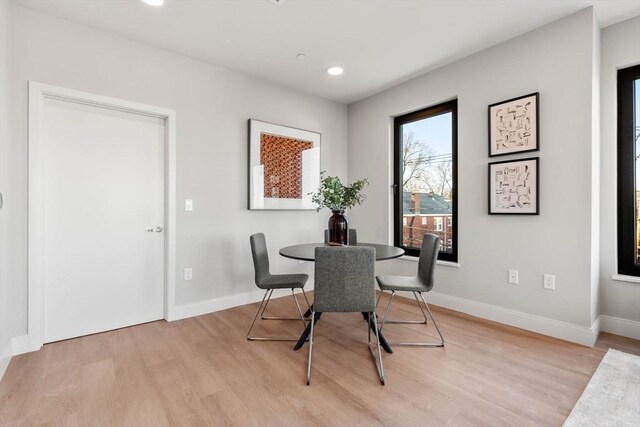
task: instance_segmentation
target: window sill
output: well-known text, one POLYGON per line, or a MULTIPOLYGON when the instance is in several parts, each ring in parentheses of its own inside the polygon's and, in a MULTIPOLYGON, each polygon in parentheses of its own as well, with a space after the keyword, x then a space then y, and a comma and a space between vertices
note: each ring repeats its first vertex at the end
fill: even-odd
MULTIPOLYGON (((459 268, 462 266, 458 263, 447 261, 443 261, 439 260, 435 262, 437 263, 435 264, 454 268, 459 268)), ((417 262, 419 261, 419 257, 412 256, 406 255, 404 255, 398 259, 413 262, 417 262)))
POLYGON ((627 282, 634 283, 640 283, 640 277, 625 275, 613 275, 612 279, 615 281, 627 282))

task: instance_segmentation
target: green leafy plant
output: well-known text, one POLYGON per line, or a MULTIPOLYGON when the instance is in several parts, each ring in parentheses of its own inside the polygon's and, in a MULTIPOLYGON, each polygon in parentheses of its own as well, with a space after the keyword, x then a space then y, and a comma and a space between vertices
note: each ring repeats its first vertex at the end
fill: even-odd
POLYGON ((358 180, 349 186, 345 186, 338 177, 326 176, 324 170, 321 174, 321 180, 320 187, 316 192, 308 193, 312 196, 312 200, 317 206, 317 212, 326 207, 333 211, 343 211, 352 207, 357 204, 359 205, 366 199, 366 195, 361 192, 365 185, 368 185, 368 179, 358 180))

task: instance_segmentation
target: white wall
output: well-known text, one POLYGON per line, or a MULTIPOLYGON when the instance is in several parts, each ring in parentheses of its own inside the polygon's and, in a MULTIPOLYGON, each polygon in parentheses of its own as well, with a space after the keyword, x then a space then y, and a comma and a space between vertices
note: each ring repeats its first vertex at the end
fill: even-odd
MULTIPOLYGON (((0 191, 7 197, 7 176, 6 172, 7 158, 7 148, 9 141, 9 75, 11 44, 11 37, 10 2, 0 1, 0 191)), ((11 335, 9 328, 9 319, 8 310, 10 306, 8 296, 9 283, 7 274, 8 259, 7 261, 8 248, 6 236, 7 232, 7 209, 2 208, 0 212, 0 379, 4 369, 3 361, 7 360, 11 335)))
MULTIPOLYGON (((615 182, 615 105, 615 68, 640 62, 638 18, 605 29, 602 34, 602 174, 598 180, 598 113, 598 35, 591 9, 586 10, 422 76, 348 107, 343 105, 316 98, 185 57, 39 13, 0 0, 0 89, 6 88, 9 59, 12 107, 7 120, 7 90, 0 90, 0 187, 7 202, 0 215, 0 296, 0 357, 7 338, 27 333, 27 81, 32 80, 178 110, 178 207, 186 197, 195 199, 195 212, 178 211, 177 303, 184 306, 254 290, 247 235, 259 231, 266 231, 274 269, 310 271, 310 267, 277 257, 278 246, 319 239, 328 215, 311 212, 251 212, 246 209, 247 144, 246 119, 254 118, 322 132, 322 168, 332 174, 346 175, 348 165, 349 180, 369 177, 368 201, 350 211, 350 223, 359 230, 360 241, 391 241, 392 117, 456 97, 459 101, 459 192, 460 268, 438 267, 435 295, 501 309, 567 325, 589 328, 598 311, 597 276, 602 284, 600 312, 607 315, 640 321, 640 285, 613 281, 615 182), (487 212, 487 104, 535 91, 541 94, 541 151, 534 154, 541 157, 541 215, 524 217, 488 216, 487 212), (557 291, 542 290, 542 273, 557 275, 557 291), (506 284, 506 269, 520 270, 520 285, 506 284), (194 267, 194 281, 182 282, 180 272, 185 267, 194 267), (602 185, 602 205, 598 208, 598 186, 602 185), (10 144, 6 123, 12 122, 10 144), (598 222, 603 239, 598 240, 598 222)), ((378 263, 379 272, 413 275, 417 264, 401 260, 378 263)), ((515 155, 494 160, 523 157, 515 155)))
POLYGON ((177 110, 177 188, 179 209, 187 197, 194 200, 194 212, 179 210, 177 229, 177 304, 186 305, 255 290, 248 236, 261 230, 267 235, 273 270, 310 271, 310 266, 277 256, 277 249, 285 245, 320 239, 328 217, 326 212, 304 211, 263 212, 247 210, 247 119, 253 118, 315 131, 322 133, 322 168, 333 174, 346 175, 347 113, 345 105, 310 96, 218 67, 13 5, 12 127, 13 139, 8 156, 12 204, 15 214, 10 217, 11 273, 13 280, 10 299, 14 308, 11 334, 20 335, 27 333, 27 84, 31 80, 177 110), (193 267, 193 281, 183 282, 180 272, 186 267, 193 267))
MULTIPOLYGON (((617 206, 617 156, 616 152, 617 148, 617 69, 640 64, 640 16, 603 29, 602 34, 601 89, 601 183, 602 187, 601 202, 601 270, 600 311, 603 315, 640 322, 640 279, 635 283, 613 280, 613 276, 617 274, 616 256, 617 246, 617 220, 616 216, 617 206)), ((640 329, 637 334, 640 338, 640 329)))
MULTIPOLYGON (((424 75, 349 106, 349 180, 368 177, 371 185, 365 205, 353 210, 350 221, 357 226, 362 241, 391 241, 392 205, 390 186, 392 181, 392 117, 458 97, 459 191, 459 268, 438 266, 434 291, 454 301, 488 310, 499 310, 507 317, 523 313, 530 315, 529 320, 588 331, 592 324, 591 290, 592 282, 592 246, 597 239, 592 232, 592 199, 593 173, 592 164, 593 134, 594 60, 595 24, 592 9, 586 9, 568 17, 424 75), (540 152, 489 159, 487 155, 487 105, 536 91, 540 92, 540 152), (487 214, 487 162, 540 155, 540 216, 491 216, 487 214), (556 291, 543 290, 542 273, 556 274, 556 291), (507 284, 507 269, 519 269, 520 285, 507 284)), ((378 263, 379 272, 414 275, 417 264, 401 260, 378 263)))

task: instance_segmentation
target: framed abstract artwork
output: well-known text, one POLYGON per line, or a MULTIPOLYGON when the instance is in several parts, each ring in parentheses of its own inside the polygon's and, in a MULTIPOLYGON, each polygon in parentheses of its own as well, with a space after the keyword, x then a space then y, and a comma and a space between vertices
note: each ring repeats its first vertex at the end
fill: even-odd
POLYGON ((320 183, 320 133, 249 119, 249 210, 315 210, 316 206, 312 201, 309 193, 318 190, 320 183))
POLYGON ((489 138, 489 157, 539 150, 539 126, 538 122, 539 104, 539 93, 531 94, 489 105, 488 110, 489 138))
POLYGON ((506 214, 539 215, 539 157, 489 163, 489 214, 506 214))

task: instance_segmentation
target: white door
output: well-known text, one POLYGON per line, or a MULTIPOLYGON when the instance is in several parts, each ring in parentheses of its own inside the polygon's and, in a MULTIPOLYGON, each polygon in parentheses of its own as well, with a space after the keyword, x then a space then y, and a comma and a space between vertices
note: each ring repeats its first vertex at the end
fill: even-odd
POLYGON ((43 107, 44 186, 44 342, 50 342, 161 319, 164 315, 164 173, 165 123, 163 119, 64 100, 46 98, 43 107))

